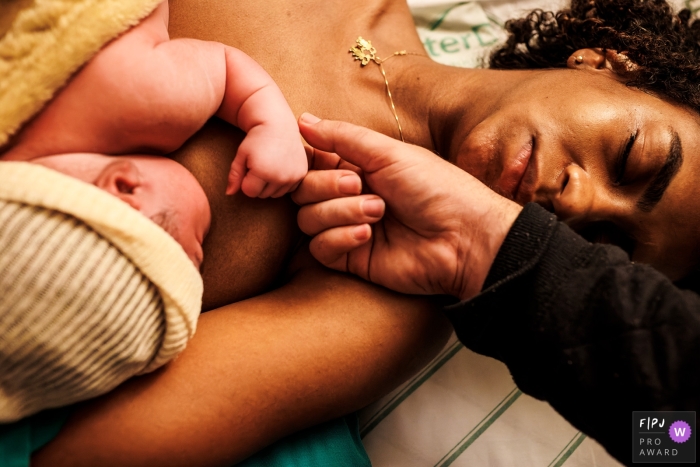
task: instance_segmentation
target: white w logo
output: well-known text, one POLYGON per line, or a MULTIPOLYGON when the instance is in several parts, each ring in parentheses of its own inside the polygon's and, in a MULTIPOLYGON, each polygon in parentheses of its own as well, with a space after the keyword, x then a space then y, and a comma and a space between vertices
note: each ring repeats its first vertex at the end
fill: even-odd
POLYGON ((675 436, 678 437, 684 437, 686 428, 674 428, 675 436))

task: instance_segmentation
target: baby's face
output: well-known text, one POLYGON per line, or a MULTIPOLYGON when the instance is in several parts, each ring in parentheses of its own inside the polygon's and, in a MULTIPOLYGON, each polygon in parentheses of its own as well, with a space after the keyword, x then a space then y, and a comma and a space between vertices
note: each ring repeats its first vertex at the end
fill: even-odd
POLYGON ((208 200, 202 188, 192 174, 179 164, 165 157, 139 156, 109 156, 86 153, 45 156, 31 161, 95 185, 129 204, 165 229, 183 248, 198 269, 203 259, 202 243, 210 225, 211 215, 208 200))

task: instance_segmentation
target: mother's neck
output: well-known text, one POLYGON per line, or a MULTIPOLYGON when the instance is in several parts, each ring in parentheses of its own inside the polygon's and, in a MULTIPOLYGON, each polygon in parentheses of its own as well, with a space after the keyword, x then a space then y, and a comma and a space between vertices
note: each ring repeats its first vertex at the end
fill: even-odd
POLYGON ((459 146, 473 128, 494 112, 509 92, 522 78, 522 72, 480 69, 468 69, 451 67, 439 64, 422 57, 402 57, 405 63, 395 60, 387 65, 387 73, 394 77, 389 81, 407 142, 425 147, 438 153, 447 160, 452 160, 459 146))

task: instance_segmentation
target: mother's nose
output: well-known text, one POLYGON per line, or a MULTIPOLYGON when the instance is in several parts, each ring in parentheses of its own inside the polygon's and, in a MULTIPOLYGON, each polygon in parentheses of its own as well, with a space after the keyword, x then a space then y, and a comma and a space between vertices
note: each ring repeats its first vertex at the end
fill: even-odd
POLYGON ((570 224, 574 224, 588 217, 593 207, 595 194, 594 185, 588 173, 583 169, 577 165, 572 163, 564 169, 557 180, 556 189, 552 191, 550 201, 554 209, 555 214, 562 220, 570 224))

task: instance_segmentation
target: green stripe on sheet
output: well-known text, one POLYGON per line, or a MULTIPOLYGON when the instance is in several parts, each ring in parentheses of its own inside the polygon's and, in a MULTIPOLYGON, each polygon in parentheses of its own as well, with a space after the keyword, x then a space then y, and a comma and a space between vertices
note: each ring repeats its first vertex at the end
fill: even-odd
POLYGON ((379 409, 367 422, 360 430, 360 435, 362 439, 368 434, 397 407, 446 363, 464 347, 458 340, 454 344, 445 349, 428 365, 411 380, 406 384, 402 390, 398 392, 379 409))
POLYGON ((434 467, 446 467, 450 465, 466 450, 522 395, 521 391, 516 387, 495 407, 451 450, 436 463, 434 467))
POLYGON ((485 12, 485 15, 490 22, 495 25, 503 29, 505 29, 505 23, 504 23, 499 20, 494 16, 489 14, 490 13, 485 12))
POLYGON ((578 432, 560 452, 555 458, 547 467, 561 467, 586 438, 586 435, 580 432, 578 432))
POLYGON ((454 9, 467 3, 469 2, 461 2, 456 4, 449 7, 433 24, 429 26, 430 31, 437 29, 442 23, 445 19, 448 14, 454 9))

